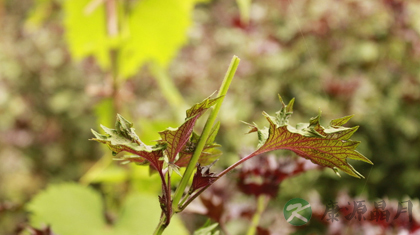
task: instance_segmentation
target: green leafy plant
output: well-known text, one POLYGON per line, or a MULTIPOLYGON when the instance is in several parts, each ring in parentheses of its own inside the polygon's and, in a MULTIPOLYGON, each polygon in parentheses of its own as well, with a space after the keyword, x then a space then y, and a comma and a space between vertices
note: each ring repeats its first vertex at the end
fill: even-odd
MULTIPOLYGON (((263 113, 269 123, 268 127, 260 128, 255 124, 245 123, 251 127, 249 133, 257 132, 259 143, 256 150, 219 173, 215 173, 209 170, 222 154, 215 140, 220 124, 216 118, 239 63, 239 58, 235 56, 232 60, 218 94, 212 99, 213 95, 194 105, 186 111, 185 121, 178 128, 169 128, 159 133, 160 138, 155 145, 147 145, 136 135, 133 123, 118 114, 114 130, 101 125, 104 134, 91 130, 96 138, 90 139, 105 144, 111 150, 116 160, 141 165, 148 165, 150 172, 158 174, 161 182, 161 193, 155 201, 152 196, 131 194, 127 197, 117 220, 110 226, 101 217, 102 209, 100 195, 87 187, 74 184, 64 184, 50 187, 44 192, 35 197, 28 206, 31 216, 31 226, 51 225, 51 230, 56 234, 134 234, 140 226, 143 233, 162 234, 166 228, 178 234, 186 233, 174 215, 182 211, 196 198, 215 182, 244 162, 257 156, 275 150, 290 150, 320 166, 332 168, 338 176, 338 169, 356 178, 364 178, 347 161, 348 159, 359 160, 372 164, 371 161, 355 150, 360 142, 349 139, 359 127, 343 127, 352 116, 348 116, 332 120, 327 128, 320 125, 320 114, 310 119, 309 123, 299 123, 294 127, 289 124, 289 119, 293 112, 294 98, 286 105, 279 95, 281 109, 273 116, 263 113), (207 110, 211 111, 201 135, 193 131, 197 121, 207 110), (174 192, 172 179, 174 173, 182 176, 174 192), (136 211, 145 209, 153 211, 146 215, 136 216, 136 211), (157 227, 154 230, 152 220, 159 217, 159 210, 155 210, 160 205, 161 210, 157 227), (186 168, 181 175, 180 168, 186 168), (79 212, 85 216, 79 217, 79 212), (124 156, 121 152, 129 153, 124 156), (68 223, 62 221, 73 221, 68 223)), ((261 196, 258 200, 258 208, 247 234, 255 233, 262 213, 267 203, 267 197, 261 196)), ((217 225, 206 224, 195 234, 218 234, 214 230, 217 225)))
POLYGON ((259 139, 258 149, 218 174, 210 172, 211 164, 203 167, 221 154, 214 148, 220 146, 213 142, 220 124, 214 125, 214 122, 233 76, 239 63, 239 58, 234 57, 226 75, 218 96, 214 98, 209 97, 187 110, 185 122, 177 128, 169 128, 159 133, 162 138, 153 146, 145 145, 134 132, 133 124, 118 114, 115 130, 102 126, 105 135, 92 130, 95 136, 94 140, 107 145, 115 155, 121 152, 126 152, 133 154, 117 158, 125 163, 148 164, 152 171, 156 171, 159 175, 162 183, 162 195, 158 196, 162 211, 160 222, 156 229, 154 234, 161 234, 169 224, 173 215, 185 209, 188 204, 221 177, 248 159, 266 152, 281 149, 291 150, 300 156, 306 158, 319 165, 331 168, 338 175, 338 169, 354 177, 363 178, 347 161, 348 159, 359 160, 372 164, 371 161, 355 150, 359 142, 349 139, 358 127, 347 128, 342 126, 352 117, 350 116, 332 120, 329 127, 325 128, 320 125, 320 115, 311 119, 309 123, 302 123, 293 128, 287 122, 293 111, 294 98, 286 105, 280 97, 281 109, 274 117, 264 113, 270 125, 264 128, 259 128, 254 124, 248 124, 251 128, 250 133, 257 132, 259 139), (201 136, 196 135, 193 131, 196 121, 209 109, 212 109, 201 136), (171 192, 171 176, 173 172, 178 172, 179 167, 187 167, 175 192, 171 192), (194 170, 196 170, 189 191, 184 194, 187 185, 194 170))

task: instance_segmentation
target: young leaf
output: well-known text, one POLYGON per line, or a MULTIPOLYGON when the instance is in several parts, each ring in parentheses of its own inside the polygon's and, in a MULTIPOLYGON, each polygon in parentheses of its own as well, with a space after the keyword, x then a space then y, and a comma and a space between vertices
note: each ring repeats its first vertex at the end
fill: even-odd
POLYGON ((199 163, 197 166, 197 170, 194 176, 192 184, 190 189, 190 193, 191 193, 203 187, 205 187, 211 184, 215 181, 216 181, 218 177, 213 173, 210 173, 210 168, 216 161, 211 164, 202 168, 199 163))
POLYGON ((216 223, 211 224, 211 220, 209 218, 204 225, 200 228, 198 230, 194 231, 193 235, 219 235, 220 233, 219 231, 215 230, 218 226, 220 224, 216 223))
POLYGON ((349 139, 358 127, 347 128, 342 126, 352 117, 350 116, 332 120, 328 128, 322 127, 319 123, 320 115, 311 119, 309 123, 298 124, 296 128, 288 125, 288 119, 291 115, 293 111, 293 105, 294 99, 291 100, 288 105, 285 105, 280 97, 282 105, 282 109, 273 117, 263 112, 270 125, 268 128, 259 129, 255 124, 248 124, 251 128, 250 132, 258 132, 259 142, 258 149, 248 157, 255 156, 270 151, 281 149, 285 149, 293 151, 298 155, 312 161, 313 163, 331 168, 338 174, 338 168, 348 174, 357 178, 364 178, 361 174, 354 169, 346 160, 348 159, 358 160, 373 164, 370 160, 355 150, 360 142, 349 139))
POLYGON ((180 127, 176 128, 169 128, 159 133, 161 137, 163 142, 167 143, 167 147, 165 151, 168 158, 169 163, 173 164, 176 160, 177 155, 185 146, 190 138, 193 131, 193 128, 198 118, 208 109, 212 106, 216 104, 217 101, 220 97, 213 99, 208 98, 200 103, 196 104, 192 107, 186 111, 186 116, 187 114, 186 120, 180 127))
POLYGON ((163 151, 166 147, 166 143, 162 142, 154 146, 149 146, 142 143, 134 131, 133 124, 118 114, 117 116, 116 129, 110 129, 101 125, 102 128, 106 134, 106 135, 99 134, 99 133, 93 130, 92 131, 96 138, 91 139, 107 145, 115 155, 123 151, 131 153, 136 155, 126 155, 119 159, 128 162, 134 162, 140 164, 144 164, 147 160, 154 169, 160 171, 163 167, 163 151))
MULTIPOLYGON (((216 136, 220 126, 220 121, 214 125, 208 138, 205 146, 199 158, 198 163, 202 165, 209 165, 221 155, 223 152, 215 148, 220 147, 220 145, 213 142, 216 136)), ((194 152, 199 140, 202 137, 193 132, 191 137, 182 150, 179 154, 179 158, 175 164, 180 167, 184 167, 187 166, 194 152)))
MULTIPOLYGON (((178 160, 177 155, 184 149, 192 134, 194 125, 199 117, 208 109, 215 104, 220 97, 212 99, 210 97, 197 104, 196 104, 186 111, 186 120, 179 128, 170 128, 159 133, 162 139, 158 141, 158 144, 154 146, 145 145, 134 132, 133 124, 118 114, 115 129, 110 129, 101 125, 106 135, 103 135, 93 130, 92 131, 96 138, 91 139, 107 145, 115 155, 123 151, 135 154, 133 155, 126 155, 116 160, 121 160, 125 163, 133 162, 139 164, 151 163, 152 169, 160 171, 164 168, 165 161, 171 171, 177 172, 177 167, 185 166, 191 157, 184 157, 180 164, 174 164, 178 160)), ((215 158, 220 156, 221 152, 214 148, 220 146, 214 143, 207 144, 207 148, 203 153, 202 163, 208 163, 215 158)), ((216 125, 207 141, 213 141, 220 125, 216 125)), ((195 145, 199 138, 197 135, 192 137, 195 145)))

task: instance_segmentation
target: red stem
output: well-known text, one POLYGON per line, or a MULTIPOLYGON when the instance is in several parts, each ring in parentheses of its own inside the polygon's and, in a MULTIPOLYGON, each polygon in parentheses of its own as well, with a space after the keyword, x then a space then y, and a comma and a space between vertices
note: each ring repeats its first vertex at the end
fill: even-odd
MULTIPOLYGON (((258 151, 257 151, 241 159, 232 165, 227 168, 217 175, 218 179, 233 169, 244 162, 255 156, 259 155, 258 151)), ((215 180, 216 182, 217 180, 217 179, 215 180)))
POLYGON ((169 225, 171 219, 172 213, 172 206, 171 191, 170 186, 171 182, 170 179, 170 175, 168 171, 168 178, 166 188, 166 200, 167 198, 166 205, 166 219, 165 224, 166 226, 169 225))
POLYGON ((185 207, 189 205, 192 201, 204 191, 213 184, 224 175, 239 165, 253 157, 258 155, 260 154, 262 154, 257 151, 256 151, 251 154, 241 159, 224 170, 218 174, 216 179, 210 184, 202 188, 191 196, 184 204, 180 206, 181 211, 185 209, 185 207))
POLYGON ((162 188, 164 196, 166 199, 165 221, 164 227, 165 225, 165 227, 169 225, 172 213, 171 197, 170 188, 170 177, 168 173, 168 184, 166 183, 165 176, 159 169, 158 172, 162 182, 162 188))

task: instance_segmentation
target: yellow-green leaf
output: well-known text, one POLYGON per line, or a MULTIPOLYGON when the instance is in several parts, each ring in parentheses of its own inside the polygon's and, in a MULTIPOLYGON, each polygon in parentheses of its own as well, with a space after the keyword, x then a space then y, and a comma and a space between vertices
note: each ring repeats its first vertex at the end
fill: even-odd
POLYGON ((66 0, 64 3, 64 9, 65 13, 64 22, 66 30, 66 38, 69 45, 70 52, 75 59, 79 60, 88 56, 94 56, 102 68, 107 69, 110 65, 110 50, 115 49, 118 53, 118 65, 119 76, 126 78, 133 75, 139 71, 145 62, 152 61, 158 63, 161 67, 166 67, 179 50, 187 41, 187 30, 191 26, 192 10, 197 0, 143 0, 130 3, 130 7, 129 11, 124 11, 125 7, 118 1, 116 18, 120 27, 116 35, 108 36, 107 27, 107 16, 104 2, 89 0, 66 0))
POLYGON ((111 42, 107 34, 106 25, 105 8, 103 4, 88 12, 85 9, 92 0, 65 0, 63 7, 65 12, 64 23, 66 31, 65 34, 70 51, 73 57, 77 60, 79 60, 91 55, 95 57, 102 68, 108 68, 110 64, 109 55, 109 51, 111 42))

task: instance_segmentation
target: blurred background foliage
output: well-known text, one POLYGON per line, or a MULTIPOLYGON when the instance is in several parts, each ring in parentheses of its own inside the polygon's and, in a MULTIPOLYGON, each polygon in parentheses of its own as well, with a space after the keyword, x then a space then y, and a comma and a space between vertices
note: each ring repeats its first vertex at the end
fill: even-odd
MULTIPOLYGON (((204 99, 218 88, 233 54, 241 57, 241 65, 220 113, 221 127, 216 141, 221 144, 224 154, 216 166, 222 169, 256 146, 256 136, 246 135, 247 129, 239 120, 266 125, 261 112, 273 113, 279 110, 278 93, 287 101, 295 96, 296 100, 292 123, 305 122, 322 110, 324 123, 334 118, 355 114, 349 125, 361 125, 353 139, 362 141, 358 150, 374 162, 374 166, 354 162, 355 168, 365 176, 366 181, 345 176, 338 178, 331 170, 311 171, 289 179, 282 184, 278 198, 272 202, 281 209, 289 197, 308 197, 316 192, 324 205, 344 190, 351 196, 363 195, 372 200, 378 198, 418 198, 420 194, 420 2, 415 0, 404 1, 394 0, 371 1, 297 0, 228 1, 172 0, 0 0, 0 15, 0 234, 17 234, 27 222, 26 204, 37 193, 51 184, 71 181, 93 186, 101 195, 106 213, 107 223, 112 224, 117 216, 124 198, 134 192, 147 198, 159 192, 157 177, 150 177, 144 167, 122 166, 112 162, 110 153, 97 144, 87 141, 91 136, 90 129, 102 124, 112 127, 117 111, 133 121, 141 139, 148 144, 159 138, 157 132, 169 126, 175 127, 182 122, 185 108, 204 99)), ((235 174, 231 174, 230 183, 235 183, 235 174)))

